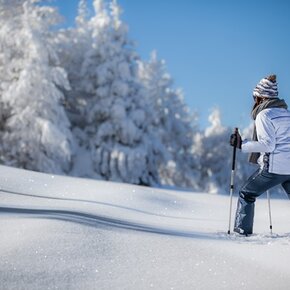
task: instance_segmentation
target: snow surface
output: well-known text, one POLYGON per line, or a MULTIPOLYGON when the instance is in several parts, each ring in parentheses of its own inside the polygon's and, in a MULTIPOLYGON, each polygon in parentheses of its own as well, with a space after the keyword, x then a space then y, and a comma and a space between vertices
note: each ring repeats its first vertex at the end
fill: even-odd
POLYGON ((229 197, 224 195, 215 195, 136 186, 125 184, 51 175, 1 166, 0 168, 0 289, 243 289, 290 289, 289 263, 290 255, 290 205, 283 196, 271 200, 274 235, 270 236, 267 201, 264 197, 257 201, 255 224, 255 234, 249 238, 226 234, 228 225, 229 197))

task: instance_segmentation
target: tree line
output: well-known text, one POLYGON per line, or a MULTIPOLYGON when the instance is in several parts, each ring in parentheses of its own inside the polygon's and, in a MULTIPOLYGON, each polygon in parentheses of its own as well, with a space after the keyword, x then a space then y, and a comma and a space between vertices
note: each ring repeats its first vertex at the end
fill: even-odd
MULTIPOLYGON (((214 110, 210 116, 211 127, 199 130, 197 114, 191 111, 186 104, 181 90, 174 88, 173 80, 167 71, 165 61, 158 59, 157 52, 152 52, 149 62, 142 60, 128 35, 128 27, 121 19, 121 9, 116 1, 93 0, 94 14, 89 15, 86 0, 80 0, 74 28, 61 29, 56 27, 61 18, 55 8, 34 0, 0 0, 0 156, 2 164, 43 172, 69 175, 152 186, 167 185, 214 192, 228 186, 230 161, 228 139, 232 128, 222 127, 218 110, 214 110)), ((248 174, 249 169, 246 165, 237 176, 240 181, 248 174)))

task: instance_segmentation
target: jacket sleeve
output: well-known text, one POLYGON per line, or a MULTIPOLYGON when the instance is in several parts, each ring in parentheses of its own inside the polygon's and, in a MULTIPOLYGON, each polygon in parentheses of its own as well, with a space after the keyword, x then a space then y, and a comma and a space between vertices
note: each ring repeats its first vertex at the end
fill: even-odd
POLYGON ((263 111, 258 114, 255 122, 257 133, 257 137, 258 141, 251 141, 245 140, 242 144, 242 151, 247 153, 254 152, 259 152, 261 153, 266 152, 270 152, 274 151, 276 144, 275 129, 271 121, 264 111, 263 111))

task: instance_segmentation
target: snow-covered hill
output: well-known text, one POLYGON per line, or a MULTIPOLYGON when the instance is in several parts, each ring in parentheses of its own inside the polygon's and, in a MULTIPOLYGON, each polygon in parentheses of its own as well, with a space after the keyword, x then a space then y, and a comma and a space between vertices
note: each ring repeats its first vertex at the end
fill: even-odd
POLYGON ((255 225, 255 235, 245 238, 227 234, 229 202, 229 196, 168 190, 50 175, 0 166, 0 289, 149 289, 289 289, 290 285, 289 263, 290 255, 290 203, 282 196, 271 200, 274 234, 270 236, 269 229, 267 200, 262 198, 257 201, 255 225))

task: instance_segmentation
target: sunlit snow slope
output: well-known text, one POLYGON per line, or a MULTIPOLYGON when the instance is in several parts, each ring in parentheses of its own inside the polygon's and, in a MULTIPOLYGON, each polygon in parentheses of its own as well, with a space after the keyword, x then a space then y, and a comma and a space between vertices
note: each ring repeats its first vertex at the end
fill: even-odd
POLYGON ((285 197, 271 199, 274 235, 269 234, 269 226, 267 200, 262 198, 257 201, 255 224, 255 235, 245 238, 227 234, 229 203, 229 196, 150 188, 124 184, 50 175, 0 166, 0 289, 290 289, 289 261, 290 257, 290 204, 285 197))

